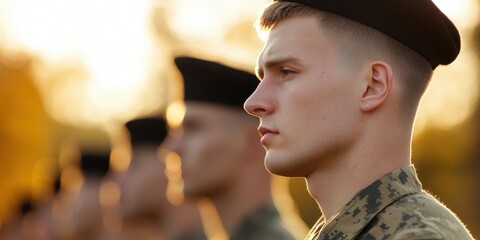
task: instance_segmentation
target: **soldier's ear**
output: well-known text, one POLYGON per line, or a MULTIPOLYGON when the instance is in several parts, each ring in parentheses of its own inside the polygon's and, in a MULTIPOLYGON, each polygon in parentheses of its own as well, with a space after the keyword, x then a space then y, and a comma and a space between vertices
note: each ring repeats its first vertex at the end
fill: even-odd
POLYGON ((377 61, 370 64, 369 69, 369 74, 367 79, 365 79, 365 86, 363 94, 360 105, 360 109, 365 112, 372 111, 384 104, 391 91, 393 84, 393 77, 392 70, 389 64, 381 61, 377 61))

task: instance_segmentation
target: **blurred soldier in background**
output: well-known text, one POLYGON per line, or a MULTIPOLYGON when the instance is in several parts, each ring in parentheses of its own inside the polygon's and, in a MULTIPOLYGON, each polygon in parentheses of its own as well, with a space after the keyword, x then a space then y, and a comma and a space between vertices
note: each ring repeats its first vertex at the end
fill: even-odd
POLYGON ((206 239, 203 232, 200 217, 196 205, 192 202, 185 202, 177 206, 172 205, 168 200, 166 194, 168 181, 165 172, 165 163, 163 159, 160 159, 162 151, 161 145, 167 134, 167 127, 164 119, 151 117, 132 120, 126 123, 126 127, 129 131, 131 144, 132 156, 128 170, 122 180, 121 189, 121 206, 120 210, 123 221, 122 239, 156 239, 183 240, 206 239))
MULTIPOLYGON (((255 119, 245 113, 242 106, 247 96, 253 92, 258 83, 256 77, 250 73, 236 69, 214 62, 188 57, 177 57, 175 62, 183 77, 186 112, 181 128, 176 133, 172 133, 171 144, 172 149, 179 154, 182 160, 182 175, 184 182, 184 192, 187 197, 200 199, 207 198, 213 203, 220 219, 223 231, 209 232, 210 237, 217 237, 221 236, 235 240, 258 239, 271 240, 293 239, 292 235, 283 226, 279 213, 273 204, 271 193, 271 176, 265 169, 263 164, 264 150, 259 143, 259 136, 256 129, 258 124, 255 119)), ((214 219, 204 219, 204 225, 209 221, 214 219)))
POLYGON ((93 240, 106 238, 106 234, 103 222, 103 210, 100 201, 100 189, 102 181, 108 172, 110 160, 110 150, 82 150, 81 155, 80 168, 83 174, 83 182, 82 187, 78 195, 73 204, 72 230, 71 232, 72 236, 65 236, 66 239, 75 240, 81 240, 88 239, 93 240))
POLYGON ((60 190, 60 176, 53 178, 50 187, 52 188, 46 190, 40 199, 29 197, 25 198, 20 202, 14 217, 5 222, 0 229, 0 240, 15 240, 19 239, 26 240, 45 240, 56 239, 54 222, 55 222, 53 214, 53 207, 56 197, 60 190))
POLYGON ((32 222, 32 220, 36 220, 34 217, 34 207, 30 197, 24 199, 20 204, 15 212, 13 217, 3 224, 0 230, 0 239, 5 240, 16 240, 18 239, 27 240, 42 239, 40 238, 35 238, 35 237, 31 231, 33 231, 32 224, 37 221, 32 222))

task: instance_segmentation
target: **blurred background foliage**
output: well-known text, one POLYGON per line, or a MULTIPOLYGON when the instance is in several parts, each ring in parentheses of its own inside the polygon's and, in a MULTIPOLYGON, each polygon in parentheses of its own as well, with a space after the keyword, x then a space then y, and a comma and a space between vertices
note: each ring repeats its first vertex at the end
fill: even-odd
MULTIPOLYGON (((166 111, 168 106, 182 98, 180 76, 174 69, 172 60, 174 56, 186 54, 227 62, 231 65, 252 70, 262 45, 252 26, 260 9, 267 4, 267 0, 198 1, 194 0, 102 1, 45 0, 41 2, 30 0, 0 0, 0 226, 16 214, 21 201, 25 198, 41 199, 50 194, 55 175, 60 174, 67 164, 63 160, 73 146, 99 147, 112 145, 115 150, 112 155, 112 169, 122 172, 129 164, 124 156, 121 126, 124 121, 142 115, 160 114, 166 111)), ((479 101, 480 84, 480 35, 479 0, 436 0, 437 4, 457 25, 461 31, 463 46, 459 58, 450 66, 438 68, 420 107, 414 134, 413 161, 425 188, 437 196, 465 222, 476 237, 480 236, 480 107, 479 101)), ((303 179, 292 179, 286 184, 301 218, 310 227, 318 217, 319 212, 315 203, 309 196, 303 179)), ((285 198, 279 198, 278 205, 287 205, 285 198)))

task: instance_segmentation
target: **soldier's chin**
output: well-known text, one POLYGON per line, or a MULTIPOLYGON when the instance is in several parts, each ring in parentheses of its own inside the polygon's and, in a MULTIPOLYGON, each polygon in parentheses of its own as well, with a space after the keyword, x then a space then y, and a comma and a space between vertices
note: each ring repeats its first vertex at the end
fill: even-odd
POLYGON ((272 160, 271 161, 267 159, 265 163, 265 168, 266 166, 267 171, 274 175, 286 177, 305 177, 302 173, 302 171, 300 171, 293 166, 292 166, 288 164, 282 164, 278 161, 272 160))

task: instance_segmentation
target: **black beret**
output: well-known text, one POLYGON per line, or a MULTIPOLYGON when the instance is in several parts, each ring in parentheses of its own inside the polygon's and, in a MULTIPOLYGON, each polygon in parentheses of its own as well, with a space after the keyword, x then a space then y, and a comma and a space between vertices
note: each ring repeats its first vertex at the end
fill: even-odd
POLYGON ((190 57, 177 57, 174 62, 184 78, 184 95, 185 101, 199 101, 208 102, 230 106, 243 109, 243 105, 245 101, 255 90, 259 82, 258 78, 254 74, 227 66, 219 63, 190 57))
POLYGON ((83 173, 90 176, 104 177, 107 173, 109 168, 110 158, 110 153, 108 152, 85 151, 84 151, 81 156, 80 167, 83 173))
POLYGON ((167 134, 167 126, 164 118, 158 117, 151 117, 147 118, 141 118, 132 120, 126 123, 125 125, 128 130, 130 134, 131 145, 146 143, 149 144, 158 144, 162 143, 165 138, 167 134))
POLYGON ((431 0, 395 0, 391 1, 385 0, 278 0, 300 3, 321 10, 339 15, 369 26, 384 33, 409 47, 417 52, 429 61, 434 70, 440 64, 446 65, 454 61, 459 53, 461 44, 459 32, 452 22, 443 14, 431 0))

